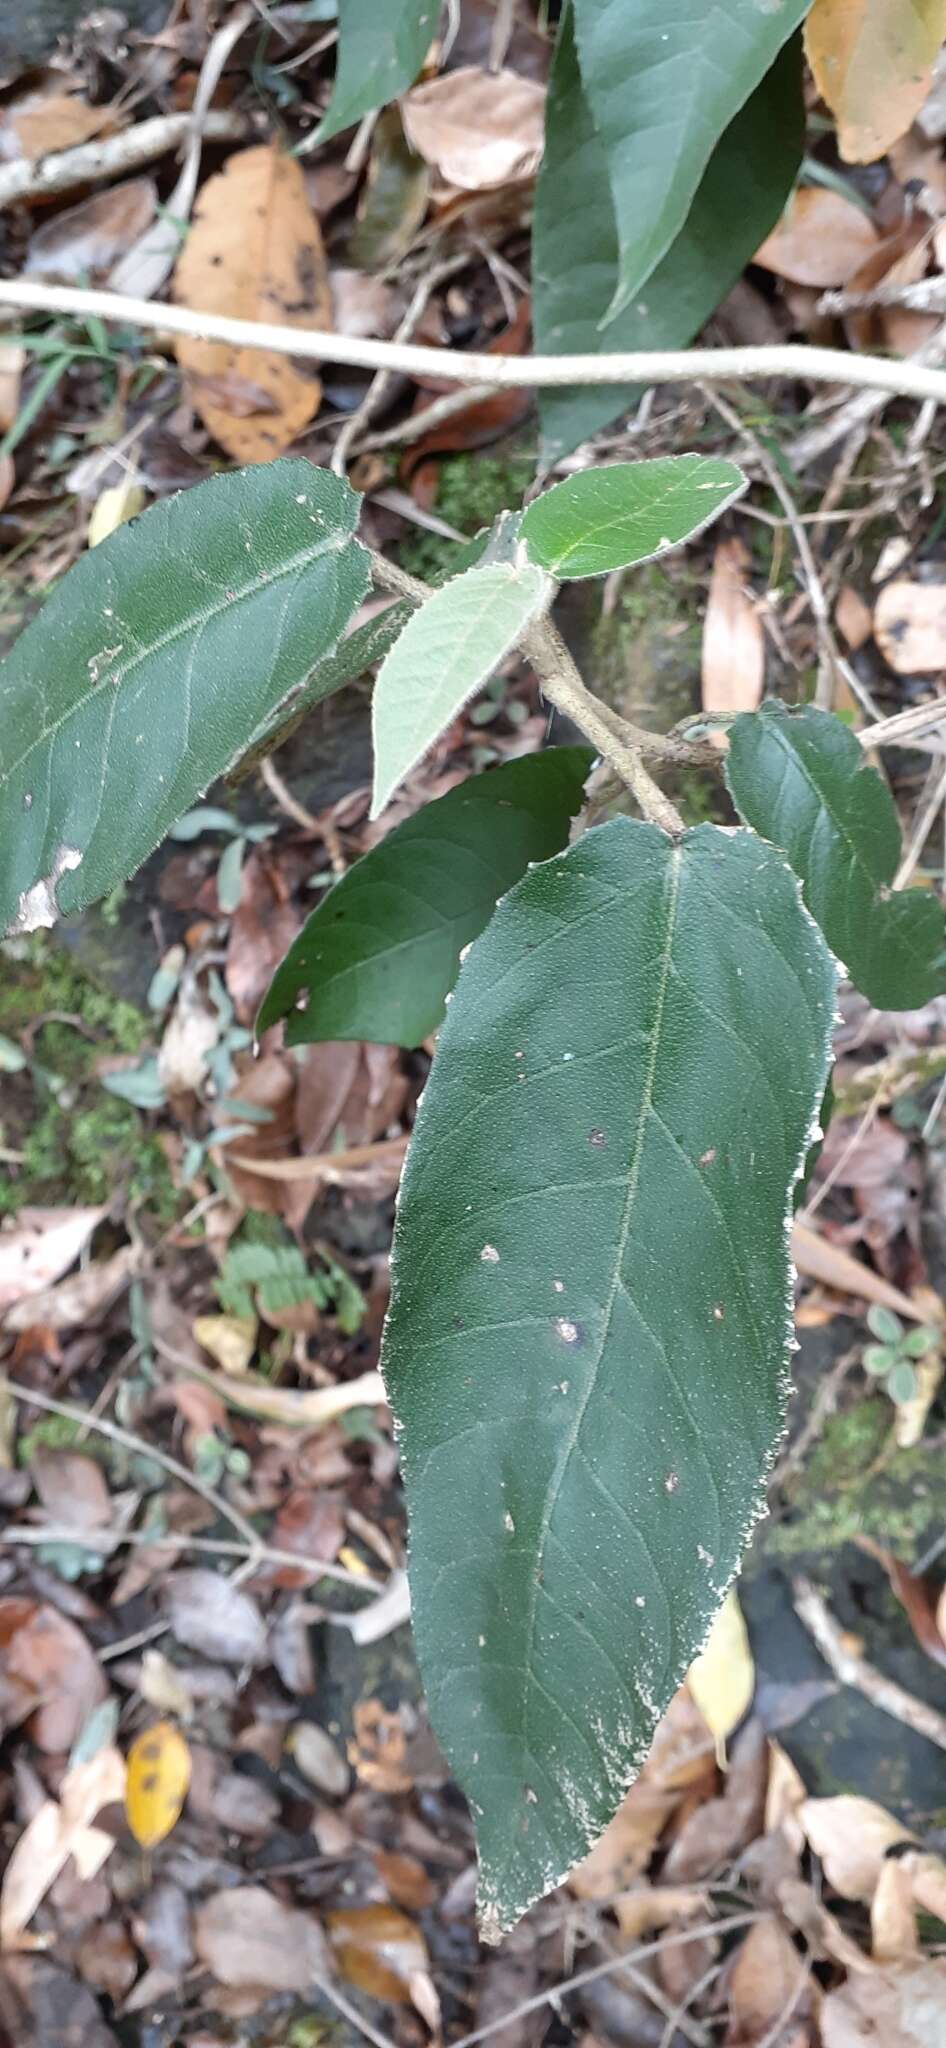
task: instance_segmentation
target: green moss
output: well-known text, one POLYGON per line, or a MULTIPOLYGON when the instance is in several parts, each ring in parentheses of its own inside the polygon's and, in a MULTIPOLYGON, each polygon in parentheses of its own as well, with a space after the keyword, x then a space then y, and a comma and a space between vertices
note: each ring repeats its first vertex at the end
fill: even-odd
POLYGON ((0 1182, 0 1214, 14 1213, 26 1203, 98 1203, 107 1199, 117 1183, 124 1184, 128 1199, 146 1207, 159 1228, 166 1228, 177 1214, 178 1200, 164 1152, 139 1111, 103 1090, 95 1069, 103 1056, 139 1053, 149 1039, 151 1024, 136 1008, 93 985, 45 933, 4 947, 0 986, 0 1032, 17 1041, 37 1017, 57 1012, 32 1035, 33 1068, 17 1075, 4 1092, 4 1143, 21 1154, 21 1164, 0 1182))
MULTIPOLYGON (((39 1449, 57 1450, 71 1449, 81 1440, 82 1423, 63 1416, 52 1415, 44 1418, 19 1437, 17 1444, 17 1460, 21 1466, 28 1466, 39 1449)), ((95 1445, 90 1440, 82 1446, 91 1455, 95 1454, 95 1445)))
POLYGON ((921 1444, 905 1451, 892 1446, 893 1408, 884 1397, 869 1395, 828 1420, 804 1469, 793 1480, 788 1488, 789 1516, 766 1527, 764 1550, 791 1558, 835 1549, 861 1535, 871 1536, 907 1564, 913 1561, 946 1515, 946 1470, 941 1449, 921 1444))
MULTIPOLYGON (((532 457, 520 451, 501 456, 462 455, 445 459, 440 466, 435 510, 440 517, 469 537, 491 524, 501 510, 518 508, 533 477, 534 465, 532 457)), ((438 581, 449 571, 456 544, 417 528, 398 550, 399 566, 426 581, 438 581)))

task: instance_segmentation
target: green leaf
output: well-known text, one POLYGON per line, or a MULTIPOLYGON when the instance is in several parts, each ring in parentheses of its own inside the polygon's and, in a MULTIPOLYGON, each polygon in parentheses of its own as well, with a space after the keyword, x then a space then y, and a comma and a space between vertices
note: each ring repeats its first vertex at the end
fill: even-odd
POLYGON ((865 1347, 863 1358, 864 1369, 870 1374, 876 1376, 885 1376, 896 1362, 897 1352, 895 1347, 887 1344, 872 1344, 865 1347))
MULTIPOLYGON (((533 308, 537 349, 554 354, 687 346, 737 278, 779 216, 801 161, 804 138, 800 38, 793 39, 718 143, 682 231, 650 279, 645 293, 603 331, 601 324, 614 292, 618 257, 617 230, 608 188, 606 152, 595 128, 581 82, 570 16, 564 18, 558 33, 546 115, 546 147, 537 185, 533 234, 533 308)), ((627 409, 640 387, 586 386, 539 393, 543 463, 548 467, 627 409)))
POLYGON ((416 1124, 400 1195, 383 1366, 399 1432, 410 1519, 413 1624, 434 1727, 477 1819, 484 1924, 496 1934, 561 1878, 610 1819, 735 1572, 783 1423, 791 1297, 786 1218, 825 1083, 835 990, 834 967, 782 858, 751 835, 703 825, 674 844, 653 825, 617 818, 529 873, 504 900, 462 967, 416 1124))
POLYGON ((474 776, 409 818, 359 861, 313 912, 276 973, 256 1021, 260 1034, 285 1015, 287 1044, 346 1039, 417 1046, 440 1025, 462 949, 482 931, 499 899, 534 861, 544 860, 565 845, 593 758, 590 748, 551 749, 474 776))
POLYGON ((879 1009, 919 1008, 946 989, 946 918, 933 892, 921 889, 888 893, 900 858, 900 835, 893 798, 875 771, 866 765, 858 738, 832 714, 811 708, 792 710, 769 702, 757 712, 738 717, 731 728, 726 773, 733 799, 743 818, 766 838, 783 848, 801 880, 806 903, 850 978, 879 1009))
POLYGON ((597 576, 662 555, 702 530, 745 491, 748 479, 737 465, 721 459, 691 454, 595 467, 575 473, 532 502, 523 514, 520 531, 530 560, 560 580, 597 576))
POLYGON ((897 1347, 903 1336, 903 1326, 898 1315, 881 1304, 872 1304, 867 1311, 867 1323, 873 1335, 884 1345, 897 1347))
POLYGON ((552 588, 549 578, 535 566, 499 563, 468 570, 437 590, 413 615, 379 672, 373 699, 375 769, 371 816, 377 816, 404 778, 462 708, 513 649, 518 639, 547 603, 552 588))
POLYGON ((157 505, 76 562, 0 668, 0 926, 29 930, 97 900, 132 872, 215 777, 228 769, 335 645, 369 584, 368 557, 352 536, 361 501, 345 482, 302 461, 281 461, 218 477, 157 505))
POLYGON ((896 1404, 906 1404, 914 1398, 917 1387, 917 1379, 914 1367, 907 1359, 901 1359, 896 1362, 889 1374, 886 1383, 886 1390, 891 1400, 896 1404))
POLYGON ((682 230, 706 168, 722 134, 767 73, 786 41, 803 21, 811 0, 780 0, 747 6, 744 0, 722 0, 722 4, 695 10, 689 0, 573 0, 576 41, 583 84, 604 152, 617 226, 618 264, 610 315, 616 315, 641 291, 682 230))
POLYGON ((359 121, 367 113, 396 99, 417 77, 437 29, 439 13, 438 0, 384 0, 380 8, 377 0, 338 0, 339 32, 337 66, 333 94, 326 114, 312 140, 320 144, 359 121))
POLYGON ((905 1355, 912 1358, 919 1358, 924 1356, 940 1342, 939 1334, 935 1329, 923 1326, 909 1331, 903 1336, 900 1349, 905 1355))

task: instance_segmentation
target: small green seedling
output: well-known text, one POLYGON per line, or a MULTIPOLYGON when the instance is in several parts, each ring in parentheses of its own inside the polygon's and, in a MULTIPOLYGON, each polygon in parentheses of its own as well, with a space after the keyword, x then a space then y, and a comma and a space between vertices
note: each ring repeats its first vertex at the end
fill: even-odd
POLYGON ((904 1405, 914 1398, 917 1390, 917 1378, 914 1361, 926 1356, 939 1343, 939 1332, 930 1326, 919 1326, 906 1330, 896 1314, 883 1306, 875 1305, 868 1310, 867 1322, 876 1342, 865 1347, 863 1358, 865 1370, 881 1381, 890 1399, 897 1405, 904 1405))

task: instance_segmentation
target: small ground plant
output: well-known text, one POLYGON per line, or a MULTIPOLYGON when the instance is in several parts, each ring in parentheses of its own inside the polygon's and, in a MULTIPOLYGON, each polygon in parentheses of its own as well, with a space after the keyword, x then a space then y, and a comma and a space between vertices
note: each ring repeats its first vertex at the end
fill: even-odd
MULTIPOLYGON (((218 477, 145 513, 75 565, 0 669, 0 930, 28 933, 109 893, 237 759, 274 743, 284 723, 378 663, 373 712, 376 814, 463 707, 517 650, 584 737, 477 775, 396 827, 321 900, 275 975, 257 1021, 260 1033, 284 1019, 288 1044, 349 1038, 417 1046, 439 1027, 439 1043, 402 1180, 382 1365, 399 1429, 409 1513, 414 1624, 434 1725, 477 1819, 484 1928, 498 1934, 565 1873, 610 1818, 736 1573, 783 1423, 791 1331, 788 1225, 827 1085, 838 963, 878 1007, 919 1006, 946 988, 943 910, 926 890, 890 893, 900 848, 894 802, 851 731, 824 711, 768 703, 730 724, 724 772, 741 825, 686 828, 656 777, 720 758, 705 738, 632 728, 585 687, 551 618, 558 584, 652 560, 707 526, 745 487, 731 462, 686 455, 579 470, 471 542, 453 578, 431 592, 372 555, 355 536, 360 501, 344 480, 295 459, 218 477), (348 631, 373 581, 395 601, 348 631), (640 814, 604 815, 615 790, 640 814)), ((884 1329, 883 1373, 901 1373, 901 1332, 884 1329)))

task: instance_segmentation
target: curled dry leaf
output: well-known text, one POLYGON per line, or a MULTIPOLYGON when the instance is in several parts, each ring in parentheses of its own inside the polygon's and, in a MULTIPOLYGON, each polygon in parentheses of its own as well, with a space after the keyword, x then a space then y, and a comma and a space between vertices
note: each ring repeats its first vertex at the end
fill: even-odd
POLYGON ((328 1797, 341 1798, 348 1792, 350 1780, 349 1767, 326 1730, 313 1721, 301 1720, 293 1725, 287 1738, 286 1747, 302 1775, 328 1797))
POLYGON ((208 1352, 228 1375, 241 1378, 247 1372, 256 1348, 258 1325, 256 1317, 243 1317, 230 1314, 200 1316, 194 1320, 193 1335, 202 1348, 208 1352))
POLYGON ((877 245, 878 234, 867 214, 836 191, 819 186, 797 187, 782 217, 753 258, 756 264, 793 283, 823 289, 845 285, 877 245))
MULTIPOLYGON (((141 1249, 133 1245, 120 1246, 107 1260, 95 1262, 55 1284, 27 1297, 6 1313, 4 1327, 9 1332, 22 1332, 31 1327, 41 1326, 54 1332, 78 1326, 89 1326, 101 1316, 134 1275, 141 1262, 141 1249)), ((0 1266, 2 1266, 2 1237, 0 1237, 0 1266)))
POLYGON ((828 1883, 845 1899, 867 1903, 873 1898, 884 1860, 892 1849, 914 1842, 909 1830, 876 1803, 850 1794, 829 1798, 807 1800, 798 1808, 798 1817, 810 1846, 823 1864, 828 1883))
POLYGON ((879 594, 874 613, 874 637, 886 661, 900 675, 940 673, 946 665, 946 584, 913 582, 907 579, 897 579, 885 585, 879 594))
POLYGON ((50 153, 67 150, 106 132, 114 132, 121 124, 115 109, 105 106, 92 107, 75 95, 64 93, 35 94, 27 95, 10 109, 7 124, 15 138, 20 153, 32 162, 50 153))
POLYGON ((23 1208, 12 1226, 0 1230, 0 1313, 4 1313, 18 1302, 54 1284, 76 1260, 107 1211, 101 1206, 74 1209, 56 1208, 23 1208))
POLYGON ((59 1801, 47 1800, 38 1809, 17 1842, 5 1870, 0 1897, 0 1948, 14 1948, 49 1888, 72 1855, 80 1879, 87 1880, 97 1873, 114 1846, 114 1837, 91 1825, 103 1807, 122 1801, 125 1779, 125 1763, 118 1750, 107 1746, 88 1762, 74 1766, 62 1779, 59 1801))
POLYGON ((404 129, 411 146, 449 185, 470 191, 499 187, 534 175, 543 148, 544 87, 512 71, 488 72, 473 66, 464 66, 411 89, 401 102, 404 129))
MULTIPOLYGON (((331 302, 326 261, 318 222, 308 201, 301 166, 275 146, 263 145, 236 154, 205 184, 173 278, 176 301, 195 310, 310 328, 330 326, 331 302)), ((237 463, 268 461, 283 452, 316 413, 322 392, 318 378, 282 355, 179 336, 174 343, 177 359, 188 377, 191 400, 211 434, 237 463), (258 388, 263 396, 259 411, 240 416, 209 396, 200 379, 235 377, 258 388)))
POLYGON ((905 1859, 890 1857, 882 1864, 871 1905, 871 1943, 873 1956, 877 1962, 901 1961, 917 1951, 918 1943, 912 1876, 905 1859))
POLYGON ((716 545, 704 623, 701 662, 703 710, 715 715, 756 710, 762 698, 765 659, 764 634, 760 614, 747 587, 750 564, 750 553, 741 538, 734 536, 716 545))
POLYGON ((24 268, 27 276, 65 283, 77 283, 86 275, 104 275, 154 219, 157 197, 153 180, 144 176, 111 187, 56 215, 33 234, 24 268))
POLYGON ((230 1987, 260 1987, 268 1990, 302 1994, 327 1975, 327 1957, 323 1938, 317 1923, 308 1914, 287 1907, 263 1886, 247 1886, 215 1892, 197 1909, 194 1920, 194 1943, 198 1959, 222 1985, 230 1987))

